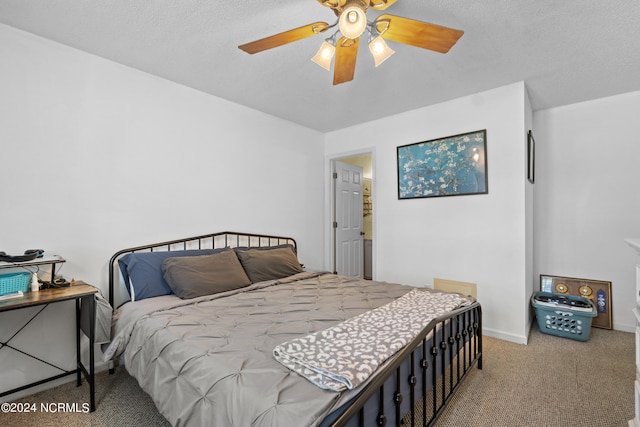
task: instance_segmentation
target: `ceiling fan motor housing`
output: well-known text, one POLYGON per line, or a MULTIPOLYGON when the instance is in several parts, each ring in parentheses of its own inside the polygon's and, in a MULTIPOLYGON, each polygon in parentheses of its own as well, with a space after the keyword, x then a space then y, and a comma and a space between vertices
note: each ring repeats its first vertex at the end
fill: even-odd
POLYGON ((367 23, 366 11, 369 3, 362 0, 348 0, 339 12, 339 27, 343 36, 349 39, 355 39, 361 36, 366 29, 367 23))

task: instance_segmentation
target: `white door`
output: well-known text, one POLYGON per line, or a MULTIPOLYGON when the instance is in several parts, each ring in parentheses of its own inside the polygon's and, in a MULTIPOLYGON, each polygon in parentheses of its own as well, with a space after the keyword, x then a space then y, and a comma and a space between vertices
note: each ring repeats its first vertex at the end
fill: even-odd
POLYGON ((335 199, 334 228, 334 268, 336 273, 343 276, 362 277, 363 273, 363 211, 362 178, 362 167, 341 162, 334 161, 334 195, 335 199))

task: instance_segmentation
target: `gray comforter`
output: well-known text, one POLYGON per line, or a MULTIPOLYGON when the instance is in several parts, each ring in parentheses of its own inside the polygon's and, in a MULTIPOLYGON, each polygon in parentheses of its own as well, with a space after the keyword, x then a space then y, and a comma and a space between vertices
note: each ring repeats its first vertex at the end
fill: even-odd
POLYGON ((413 289, 407 286, 315 273, 302 273, 283 280, 257 283, 241 290, 187 300, 166 296, 126 304, 116 312, 112 342, 105 352, 105 358, 116 357, 123 351, 126 369, 152 397, 159 410, 174 426, 316 426, 332 410, 339 400, 340 393, 318 387, 274 360, 272 353, 277 345, 333 326, 347 319, 395 300, 413 289))

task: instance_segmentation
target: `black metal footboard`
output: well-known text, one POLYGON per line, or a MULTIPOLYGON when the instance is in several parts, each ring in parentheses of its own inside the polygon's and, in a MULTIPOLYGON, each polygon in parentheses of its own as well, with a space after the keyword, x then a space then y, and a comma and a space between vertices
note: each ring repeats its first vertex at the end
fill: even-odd
POLYGON ((457 310, 435 319, 376 376, 330 425, 335 427, 350 426, 432 426, 441 414, 464 379, 476 364, 478 369, 482 369, 482 317, 480 304, 475 302, 471 305, 457 310))

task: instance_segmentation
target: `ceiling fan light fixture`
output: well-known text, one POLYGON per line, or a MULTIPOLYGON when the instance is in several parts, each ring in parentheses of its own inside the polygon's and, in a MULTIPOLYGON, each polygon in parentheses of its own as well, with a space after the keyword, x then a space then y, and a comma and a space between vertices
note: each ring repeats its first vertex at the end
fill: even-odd
POLYGON ((395 51, 389 47, 381 36, 376 36, 369 44, 369 48, 372 55, 374 59, 375 67, 377 67, 381 64, 387 59, 395 53, 395 51))
POLYGON ((339 29, 343 36, 349 39, 355 39, 361 36, 364 31, 365 31, 367 24, 366 12, 364 8, 358 4, 352 4, 343 10, 339 18, 339 29))
POLYGON ((330 72, 331 62, 336 50, 335 46, 327 41, 324 41, 315 55, 310 59, 314 62, 320 66, 330 72))
POLYGON ((317 0, 324 6, 329 7, 338 18, 332 25, 326 22, 316 22, 279 33, 237 46, 250 55, 310 37, 333 28, 334 34, 326 39, 318 51, 310 60, 329 71, 333 68, 333 84, 337 85, 353 80, 361 38, 367 33, 366 37, 376 67, 395 53, 385 42, 390 41, 446 54, 464 33, 463 31, 413 19, 384 13, 378 16, 372 21, 368 23, 366 13, 370 7, 381 12, 398 1, 396 0, 317 0))

